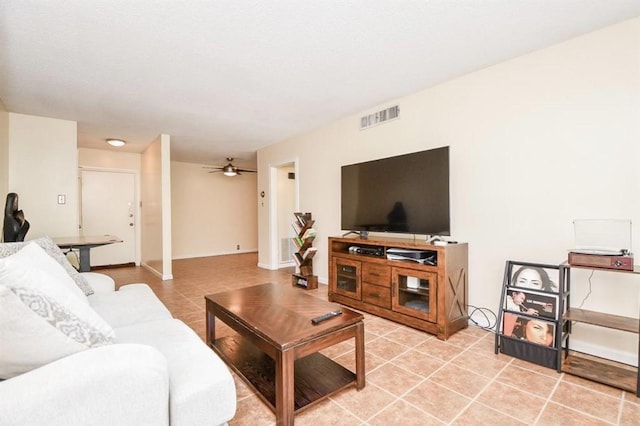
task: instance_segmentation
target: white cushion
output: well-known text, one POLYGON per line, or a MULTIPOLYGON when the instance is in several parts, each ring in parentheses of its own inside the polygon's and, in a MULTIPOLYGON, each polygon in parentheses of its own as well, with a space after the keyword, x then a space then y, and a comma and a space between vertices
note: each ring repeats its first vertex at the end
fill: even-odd
POLYGON ((118 343, 137 343, 150 345, 159 350, 167 359, 170 378, 170 425, 213 425, 224 424, 234 416, 236 408, 236 393, 233 378, 227 366, 211 349, 207 347, 193 330, 176 318, 157 321, 150 321, 116 329, 118 343))
POLYGON ((108 324, 86 303, 82 301, 54 274, 47 273, 47 265, 43 269, 37 261, 28 265, 24 263, 19 252, 0 261, 0 285, 4 290, 3 302, 9 307, 0 306, 3 317, 0 339, 3 359, 0 364, 7 368, 2 374, 6 377, 24 372, 23 368, 31 368, 43 359, 51 361, 86 348, 112 343, 116 337, 113 328, 108 324), (15 298, 7 296, 7 289, 28 309, 17 311, 15 298), (40 322, 40 326, 46 328, 47 332, 33 333, 33 321, 40 322), (56 343, 51 345, 47 343, 48 339, 42 339, 42 333, 49 335, 56 343), (23 320, 28 325, 26 330, 17 327, 23 320), (29 359, 29 354, 41 352, 35 360, 29 359), (61 342, 69 342, 69 347, 61 351, 61 342), (19 360, 24 356, 27 358, 26 363, 19 360))
POLYGON ((74 281, 76 284, 87 296, 93 293, 92 289, 87 283, 83 276, 71 265, 62 251, 53 241, 50 237, 46 236, 25 242, 7 243, 0 243, 0 258, 6 257, 14 254, 20 250, 29 243, 33 242, 39 245, 50 256, 60 264, 74 281))
POLYGON ((66 272, 61 265, 50 256, 37 244, 32 242, 26 245, 16 253, 4 259, 0 259, 0 263, 7 262, 13 263, 14 262, 24 266, 26 268, 34 268, 39 270, 53 278, 52 283, 56 283, 61 285, 79 300, 86 304, 89 303, 87 297, 82 290, 78 287, 70 276, 66 272))
POLYGON ((107 293, 97 292, 88 297, 91 307, 113 327, 120 327, 147 321, 151 321, 172 318, 170 311, 164 306, 148 285, 144 284, 130 284, 121 287, 118 291, 107 293))
POLYGON ((93 272, 83 272, 79 274, 86 280, 86 281, 95 293, 107 293, 115 291, 115 281, 109 276, 105 274, 93 272))
POLYGON ((115 337, 112 327, 103 320, 88 304, 81 301, 59 281, 53 276, 40 269, 35 265, 26 266, 21 262, 15 260, 14 255, 0 260, 0 284, 10 288, 26 288, 36 290, 43 293, 65 308, 80 319, 106 336, 115 337))
POLYGON ((7 379, 23 373, 85 349, 113 343, 113 335, 106 336, 90 326, 47 295, 37 290, 23 287, 10 288, 0 284, 0 340, 2 348, 0 352, 0 379, 7 379))

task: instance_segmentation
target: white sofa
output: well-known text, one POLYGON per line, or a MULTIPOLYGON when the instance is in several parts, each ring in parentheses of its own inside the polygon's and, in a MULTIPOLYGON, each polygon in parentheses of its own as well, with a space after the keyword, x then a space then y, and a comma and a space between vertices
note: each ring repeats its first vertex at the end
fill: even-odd
MULTIPOLYGON (((30 342, 42 325, 42 319, 36 317, 32 332, 18 331, 33 319, 31 313, 20 314, 25 308, 17 301, 21 286, 32 278, 33 267, 26 271, 11 263, 16 255, 5 256, 17 247, 9 244, 0 244, 0 378, 3 370, 5 379, 0 382, 0 425, 154 425, 190 426, 226 424, 236 412, 236 397, 234 381, 227 367, 213 351, 183 322, 174 318, 146 284, 128 284, 115 291, 113 279, 105 275, 93 273, 73 274, 72 281, 84 281, 83 288, 87 306, 73 305, 79 311, 90 309, 96 329, 105 330, 102 341, 94 338, 84 346, 74 342, 67 345, 63 340, 63 351, 68 346, 73 353, 50 361, 44 358, 44 365, 37 352, 38 342, 30 342), (12 274, 17 269, 27 276, 12 287, 12 274)), ((44 354, 49 347, 57 347, 59 341, 54 341, 41 349, 44 354)), ((51 251, 51 241, 37 242, 51 251)), ((24 291, 36 291, 42 276, 38 282, 24 291)), ((47 297, 50 287, 38 289, 47 297)), ((51 333, 50 325, 46 325, 43 332, 51 333)), ((17 252, 26 253, 27 244, 17 252)), ((55 253, 56 261, 63 263, 55 253)), ((38 337, 39 342, 47 339, 38 337)))

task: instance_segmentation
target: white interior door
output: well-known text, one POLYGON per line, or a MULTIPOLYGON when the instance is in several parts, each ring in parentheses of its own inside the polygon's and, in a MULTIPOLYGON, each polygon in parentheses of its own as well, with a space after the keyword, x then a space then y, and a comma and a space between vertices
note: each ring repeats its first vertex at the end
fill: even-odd
POLYGON ((115 265, 135 262, 136 244, 135 173, 88 170, 83 169, 81 173, 81 235, 86 236, 114 235, 120 238, 123 242, 92 248, 90 252, 90 261, 91 266, 115 265))

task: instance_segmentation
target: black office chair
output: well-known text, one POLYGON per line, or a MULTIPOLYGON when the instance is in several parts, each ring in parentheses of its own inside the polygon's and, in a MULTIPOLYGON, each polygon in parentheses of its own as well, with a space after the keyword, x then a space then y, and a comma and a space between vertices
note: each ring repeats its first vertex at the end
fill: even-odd
POLYGON ((3 230, 3 242, 23 242, 30 226, 29 222, 25 220, 23 211, 18 209, 18 195, 15 193, 8 193, 6 200, 3 230))

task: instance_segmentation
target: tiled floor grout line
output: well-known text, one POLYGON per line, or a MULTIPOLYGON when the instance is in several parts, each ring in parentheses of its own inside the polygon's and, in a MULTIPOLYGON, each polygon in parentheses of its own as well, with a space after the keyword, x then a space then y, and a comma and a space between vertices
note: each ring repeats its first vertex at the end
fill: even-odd
POLYGON ((546 400, 536 418, 533 425, 537 425, 540 420, 541 417, 545 411, 545 410, 551 401, 552 403, 552 398, 557 389, 558 388, 562 378, 559 374, 555 384, 553 388, 547 397, 546 400))
POLYGON ((384 406, 378 411, 367 419, 363 420, 362 418, 358 416, 354 413, 352 411, 349 407, 346 407, 339 403, 334 397, 328 398, 334 403, 349 412, 353 415, 364 424, 368 424, 368 420, 373 418, 382 412, 387 408, 400 399, 394 395, 376 385, 372 383, 366 385, 370 386, 374 386, 381 391, 386 393, 390 395, 395 398, 388 404, 384 406))
MULTIPOLYGON (((452 424, 458 418, 475 402, 476 402, 494 411, 507 416, 514 419, 518 421, 522 421, 522 420, 502 411, 496 409, 492 407, 488 406, 480 401, 478 401, 478 397, 493 384, 497 381, 497 377, 509 367, 513 362, 513 360, 508 361, 500 371, 491 379, 487 383, 469 402, 456 416, 449 424, 452 424)), ((459 367, 463 369, 463 367, 459 367)))
MULTIPOLYGON (((560 373, 558 378, 556 384, 553 389, 550 393, 544 406, 540 413, 539 417, 541 416, 549 402, 566 408, 577 413, 588 416, 599 421, 614 425, 619 425, 622 414, 624 394, 620 395, 620 402, 618 410, 616 417, 616 423, 612 423, 602 418, 583 411, 580 411, 575 408, 559 402, 551 400, 553 397, 557 389, 562 382, 563 376, 567 373, 560 373)), ((592 390, 594 389, 587 388, 578 384, 572 383, 568 384, 599 393, 603 397, 614 399, 617 398, 602 392, 592 390)))
MULTIPOLYGON (((405 397, 414 390, 429 380, 434 374, 443 369, 464 352, 464 351, 448 360, 442 360, 425 353, 420 352, 436 360, 443 361, 443 364, 426 376, 419 376, 423 378, 412 387, 408 389, 402 394, 397 397, 396 402, 401 400, 428 416, 436 419, 444 424, 448 424, 445 422, 431 414, 426 412, 419 407, 406 400, 405 397)), ((434 383, 462 396, 467 397, 438 383, 434 383)), ((395 364, 392 364, 395 366, 417 376, 416 374, 406 369, 395 364)), ((405 353, 423 343, 420 343, 408 349, 405 353)), ((402 354, 399 355, 386 362, 391 362, 402 354)))
MULTIPOLYGON (((422 377, 420 381, 400 395, 396 395, 389 393, 396 398, 380 410, 371 416, 366 420, 367 424, 386 409, 399 401, 402 401, 423 413, 427 416, 431 417, 439 421, 442 421, 431 414, 426 412, 419 407, 404 399, 405 396, 418 386, 426 381, 431 374, 429 376, 425 377, 420 376, 398 365, 393 363, 393 360, 410 351, 417 346, 425 342, 422 342, 411 347, 407 347, 407 349, 394 357, 385 361, 384 363, 375 368, 372 372, 379 369, 385 365, 390 364, 415 376, 422 377)), ((383 336, 378 336, 378 338, 383 338, 383 336)), ((388 335, 391 331, 384 334, 388 335)), ((379 388, 380 387, 374 384, 373 385, 379 388)), ((441 367, 436 370, 437 372, 441 367)))
POLYGON ((622 398, 621 398, 618 410, 617 420, 616 424, 621 424, 624 406, 626 402, 626 400, 627 394, 623 393, 622 398))

